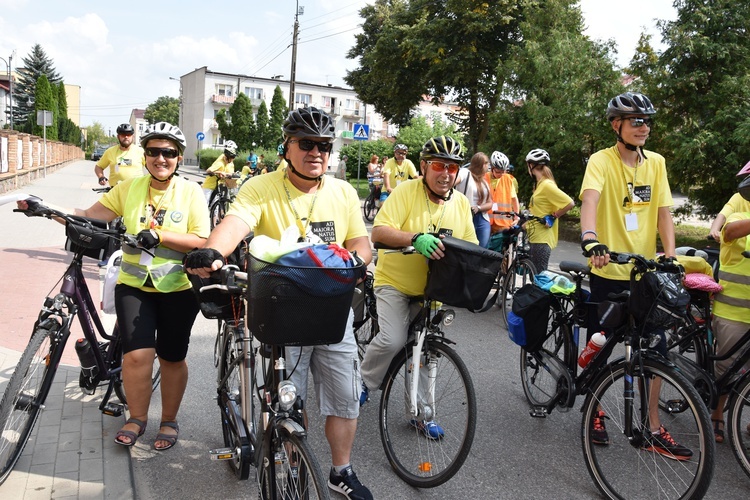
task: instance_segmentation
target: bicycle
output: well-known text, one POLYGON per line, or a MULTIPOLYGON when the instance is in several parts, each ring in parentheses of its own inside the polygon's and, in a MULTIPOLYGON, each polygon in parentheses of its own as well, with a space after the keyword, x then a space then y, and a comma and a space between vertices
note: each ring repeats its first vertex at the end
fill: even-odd
MULTIPOLYGON (((543 346, 535 351, 521 350, 521 379, 532 417, 546 417, 556 406, 565 412, 572 407, 578 395, 583 395, 581 434, 582 449, 589 474, 599 490, 609 498, 702 498, 709 487, 714 467, 714 443, 708 412, 697 391, 675 366, 650 348, 659 341, 658 334, 641 335, 627 303, 628 292, 611 297, 609 313, 619 312, 620 318, 609 324, 614 330, 601 349, 579 374, 576 336, 586 317, 585 311, 591 306, 582 290, 582 281, 589 271, 586 265, 565 261, 560 264, 561 270, 570 274, 577 285, 571 297, 554 294, 550 313, 551 325, 543 346), (651 392, 652 385, 662 393, 685 402, 681 413, 667 411, 660 405, 659 421, 666 423, 673 438, 691 450, 692 457, 674 456, 666 450, 658 451, 650 428, 651 392), (608 444, 594 444, 592 422, 595 417, 602 418, 601 410, 615 430, 608 433, 608 444), (624 356, 608 361, 619 343, 624 344, 624 356)), ((632 263, 631 286, 638 277, 653 270, 669 272, 674 268, 634 254, 610 252, 613 263, 620 264, 632 263)))
POLYGON ((376 214, 379 210, 380 204, 380 197, 383 181, 381 177, 371 178, 370 191, 363 204, 363 212, 364 218, 368 221, 373 221, 376 214))
MULTIPOLYGON (((332 268, 287 268, 264 262, 248 254, 248 273, 239 272, 237 266, 229 265, 221 270, 221 283, 199 287, 202 303, 224 303, 207 316, 219 318, 219 330, 215 347, 215 362, 218 368, 217 402, 221 411, 222 425, 225 448, 210 450, 212 460, 227 460, 239 479, 248 479, 250 466, 254 465, 261 498, 270 500, 280 498, 329 498, 327 481, 306 438, 303 402, 297 395, 297 389, 289 379, 294 369, 285 358, 285 345, 308 345, 340 342, 351 303, 351 292, 335 297, 311 297, 293 285, 288 273, 312 274, 318 279, 327 279, 330 286, 336 280, 323 272, 332 268), (328 313, 314 318, 299 314, 290 315, 287 310, 294 305, 328 313), (248 315, 249 336, 244 323, 244 295, 253 306, 248 315), (227 294, 230 302, 210 297, 210 293, 227 294)), ((345 269, 352 277, 361 271, 361 267, 345 269)))
MULTIPOLYGON (((60 218, 66 223, 67 247, 73 254, 72 260, 58 282, 60 289, 59 293, 47 297, 36 321, 29 341, 3 393, 0 408, 0 484, 7 478, 20 457, 47 399, 69 337, 73 320, 78 317, 84 336, 76 347, 76 352, 88 345, 87 356, 78 355, 82 362, 79 385, 84 394, 92 395, 98 386, 106 383, 107 387, 99 407, 103 414, 117 417, 122 415, 127 401, 122 379, 122 348, 117 323, 109 334, 98 315, 83 273, 82 264, 83 256, 98 259, 111 238, 136 247, 135 236, 124 234, 124 228, 108 229, 105 222, 67 214, 42 206, 31 210, 13 210, 31 217, 60 218), (113 391, 119 400, 119 404, 110 401, 113 391)), ((152 392, 159 385, 161 376, 159 366, 155 359, 152 381, 152 392)))
MULTIPOLYGON (((210 222, 210 226, 212 230, 222 221, 228 211, 231 204, 235 198, 237 190, 237 181, 240 177, 240 173, 233 173, 231 176, 219 179, 216 189, 211 198, 209 208, 210 222)), ((208 172, 207 176, 214 176, 214 173, 208 172)))
MULTIPOLYGON (((443 328, 453 322, 456 313, 451 309, 437 309, 434 301, 428 297, 414 297, 413 302, 422 302, 419 311, 409 324, 407 342, 399 353, 395 356, 381 385, 382 393, 379 409, 379 431, 386 456, 395 473, 409 485, 421 488, 436 487, 451 479, 461 468, 472 446, 476 427, 476 397, 472 379, 464 361, 450 345, 456 343, 446 338, 443 328), (427 439, 412 422, 437 419, 445 430, 445 435, 439 439, 427 439), (418 357, 420 370, 414 369, 418 357)), ((369 274, 363 286, 365 309, 364 318, 354 330, 362 360, 367 347, 379 330, 373 283, 369 274)), ((376 243, 375 247, 408 254, 416 252, 413 246, 393 250, 376 243)))

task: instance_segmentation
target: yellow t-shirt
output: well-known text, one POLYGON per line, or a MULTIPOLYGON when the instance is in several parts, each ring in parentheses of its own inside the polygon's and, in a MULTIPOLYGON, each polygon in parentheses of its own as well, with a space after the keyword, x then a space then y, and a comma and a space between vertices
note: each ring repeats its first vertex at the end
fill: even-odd
POLYGON ((140 146, 132 145, 125 151, 121 150, 118 144, 107 149, 96 165, 105 170, 109 167, 109 184, 113 187, 124 180, 144 175, 145 160, 144 151, 140 146))
MULTIPOLYGON (((667 175, 664 157, 656 153, 643 150, 647 159, 636 168, 627 167, 622 161, 616 146, 593 153, 589 160, 579 196, 582 200, 584 190, 592 189, 601 193, 597 209, 597 219, 596 230, 599 241, 613 251, 637 253, 651 259, 655 257, 658 219, 658 208, 672 206, 673 202, 667 175), (627 231, 625 217, 631 212, 637 216, 637 229, 627 231)), ((601 269, 591 269, 593 273, 608 279, 619 280, 628 280, 631 265, 609 264, 601 269)))
POLYGON ((336 243, 343 246, 344 241, 368 235, 361 213, 360 204, 355 188, 346 182, 324 175, 320 188, 314 193, 304 193, 296 189, 281 170, 250 178, 242 186, 228 213, 243 220, 256 235, 265 235, 278 240, 285 229, 291 226, 296 227, 295 211, 308 232, 318 236, 327 243, 336 243))
MULTIPOLYGON (((207 170, 207 172, 219 172, 227 174, 230 174, 234 173, 234 163, 226 158, 222 153, 207 170)), ((216 189, 219 180, 214 176, 207 176, 202 185, 203 188, 212 190, 216 189)))
POLYGON ((388 176, 389 178, 391 189, 395 189, 396 186, 405 181, 411 178, 417 178, 419 174, 418 174, 415 166, 410 160, 406 159, 403 160, 401 165, 397 165, 395 158, 390 158, 383 167, 383 177, 388 176))
MULTIPOLYGON (((750 259, 745 258, 741 252, 748 250, 748 236, 744 236, 732 241, 725 241, 724 233, 722 229, 722 241, 720 249, 720 263, 719 282, 724 287, 723 291, 715 296, 712 310, 714 315, 722 318, 746 323, 750 323, 750 308, 746 305, 750 299, 750 285, 745 284, 750 276, 750 259), (726 277, 733 277, 732 281, 727 281, 726 277)), ((750 219, 750 212, 737 212, 730 215, 727 219, 727 224, 738 221, 750 219)))
MULTIPOLYGON (((566 207, 573 202, 572 198, 562 191, 553 180, 545 178, 538 182, 535 190, 529 202, 529 210, 531 214, 540 217, 546 216, 566 207)), ((536 221, 528 221, 527 227, 530 243, 545 243, 553 249, 557 246, 558 240, 558 228, 559 224, 557 222, 550 228, 536 221)))
POLYGON ((720 212, 728 221, 729 216, 737 212, 750 212, 750 202, 744 199, 739 193, 735 193, 727 202, 724 206, 720 212))
MULTIPOLYGON (((373 226, 388 226, 399 230, 417 233, 437 232, 471 242, 478 243, 472 219, 471 204, 463 194, 454 190, 452 197, 449 201, 441 205, 429 201, 422 180, 411 180, 403 183, 393 191, 381 208, 374 221, 373 226)), ((419 253, 404 255, 397 252, 389 253, 379 250, 374 286, 390 285, 408 296, 418 296, 423 295, 427 280, 428 259, 419 253)))

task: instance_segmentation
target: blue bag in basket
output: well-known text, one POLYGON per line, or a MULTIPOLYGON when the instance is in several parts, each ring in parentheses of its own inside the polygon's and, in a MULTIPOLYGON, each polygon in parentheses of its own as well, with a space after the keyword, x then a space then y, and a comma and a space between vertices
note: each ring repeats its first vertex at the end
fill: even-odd
MULTIPOLYGON (((290 266, 288 278, 306 292, 316 296, 335 296, 352 290, 360 274, 353 269, 359 264, 345 248, 335 244, 318 244, 295 250, 282 256, 274 263, 278 266, 290 266), (330 268, 325 273, 327 279, 319 280, 309 280, 295 274, 293 268, 330 268)), ((275 272, 279 272, 280 268, 274 267, 275 272)))

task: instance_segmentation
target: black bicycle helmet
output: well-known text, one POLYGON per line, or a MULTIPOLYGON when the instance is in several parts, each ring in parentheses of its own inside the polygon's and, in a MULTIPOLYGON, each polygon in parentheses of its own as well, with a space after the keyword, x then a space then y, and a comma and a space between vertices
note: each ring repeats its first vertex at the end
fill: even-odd
POLYGON ((296 137, 317 137, 334 139, 335 135, 335 131, 334 122, 329 115, 315 107, 295 109, 289 113, 283 125, 283 131, 285 139, 296 137))
POLYGON ((653 115, 657 112, 648 97, 640 93, 627 92, 614 97, 609 103, 607 109, 607 119, 611 121, 618 117, 632 115, 653 115))
POLYGON ((117 127, 116 132, 119 135, 132 135, 134 134, 134 130, 132 126, 128 123, 123 123, 117 127))
POLYGON ((738 186, 738 190, 741 195, 745 200, 750 201, 750 176, 744 179, 738 186))
POLYGON ((420 154, 420 160, 441 159, 454 161, 460 164, 463 160, 462 151, 462 147, 459 142, 449 136, 438 136, 430 139, 425 143, 420 154))
POLYGON ((402 150, 408 152, 408 148, 405 144, 401 143, 397 143, 393 148, 394 152, 397 151, 402 150))
POLYGON ((145 135, 141 138, 140 143, 141 147, 145 148, 149 140, 154 139, 166 139, 174 142, 178 149, 180 154, 182 154, 186 147, 186 140, 184 135, 178 127, 166 122, 159 122, 149 126, 145 135))

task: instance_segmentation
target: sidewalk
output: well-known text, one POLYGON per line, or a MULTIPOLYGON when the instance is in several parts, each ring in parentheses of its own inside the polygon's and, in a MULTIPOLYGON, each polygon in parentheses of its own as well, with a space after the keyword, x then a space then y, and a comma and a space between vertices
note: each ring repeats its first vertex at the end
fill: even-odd
MULTIPOLYGON (((75 339, 81 336, 80 326, 76 320, 60 367, 44 409, 20 460, 9 477, 0 487, 0 497, 24 499, 135 499, 130 454, 128 450, 113 443, 114 435, 124 422, 124 418, 103 415, 98 408, 103 391, 100 387, 93 396, 84 396, 78 386, 79 366, 73 345, 75 339)), ((16 203, 0 206, 0 269, 4 283, 0 291, 0 388, 4 388, 27 342, 43 299, 59 288, 58 281, 71 257, 63 249, 65 238, 63 226, 44 218, 28 218, 12 211, 16 203)), ((23 193, 33 194, 63 207, 88 207, 100 197, 90 189, 95 187, 92 161, 77 161, 21 189, 23 193)), ((95 301, 99 301, 99 269, 93 260, 85 259, 84 272, 95 301)))

